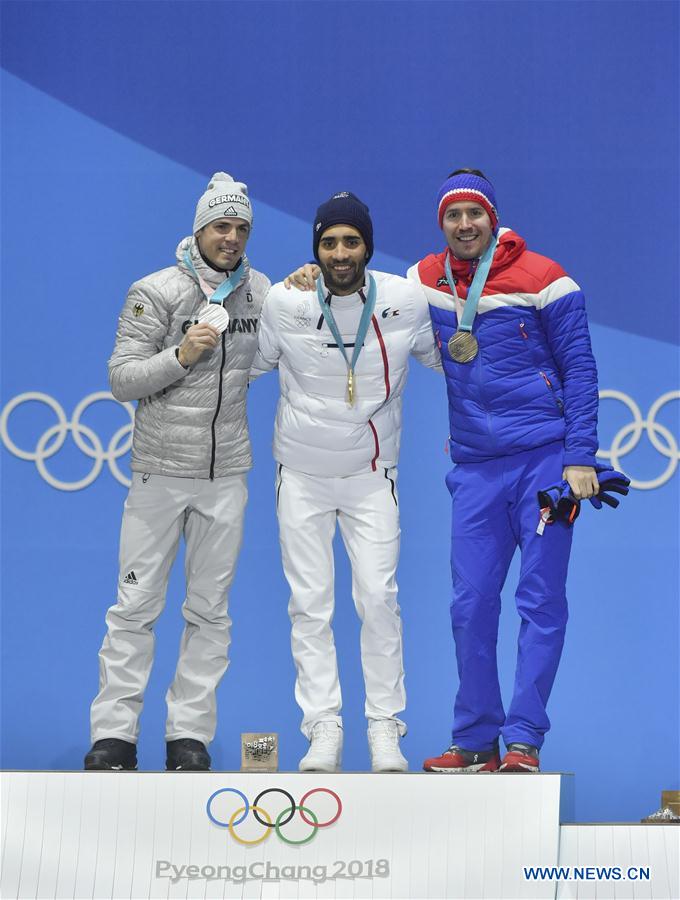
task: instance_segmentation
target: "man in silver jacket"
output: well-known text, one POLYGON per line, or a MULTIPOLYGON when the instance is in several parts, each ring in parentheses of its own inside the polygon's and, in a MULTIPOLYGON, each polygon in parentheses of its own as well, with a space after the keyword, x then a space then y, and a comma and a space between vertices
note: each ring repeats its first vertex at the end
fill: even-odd
POLYGON ((179 242, 175 265, 151 274, 131 286, 120 318, 114 351, 109 363, 110 388, 118 401, 138 400, 133 434, 132 483, 122 518, 118 598, 105 617, 108 630, 100 652, 100 688, 91 708, 92 748, 85 758, 85 769, 135 769, 140 712, 153 660, 153 627, 163 608, 169 575, 182 534, 186 543, 186 595, 183 606, 185 624, 174 681, 167 692, 167 770, 207 770, 211 765, 207 747, 214 735, 216 723, 215 691, 227 666, 230 626, 228 595, 241 545, 251 454, 246 415, 248 375, 256 350, 260 310, 270 283, 264 275, 251 268, 244 253, 252 223, 252 211, 246 185, 221 172, 214 175, 197 205, 192 236, 179 242))

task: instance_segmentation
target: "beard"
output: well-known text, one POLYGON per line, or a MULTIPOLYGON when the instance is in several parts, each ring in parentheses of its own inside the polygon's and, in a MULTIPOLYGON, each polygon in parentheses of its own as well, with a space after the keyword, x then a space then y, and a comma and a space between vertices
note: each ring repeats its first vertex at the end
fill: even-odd
POLYGON ((357 264, 356 262, 351 261, 346 264, 351 268, 339 275, 330 267, 320 265, 326 287, 333 293, 339 295, 347 295, 355 292, 363 285, 366 263, 357 264))

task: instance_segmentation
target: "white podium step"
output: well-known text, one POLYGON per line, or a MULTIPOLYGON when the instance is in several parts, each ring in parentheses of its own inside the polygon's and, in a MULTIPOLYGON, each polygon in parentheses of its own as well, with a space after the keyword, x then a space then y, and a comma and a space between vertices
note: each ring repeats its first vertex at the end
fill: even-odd
POLYGON ((650 900, 677 900, 680 896, 680 826, 624 823, 564 825, 561 830, 560 853, 560 868, 568 871, 568 879, 560 881, 557 896, 560 900, 650 900))
POLYGON ((523 866, 553 866, 558 864, 560 809, 570 809, 566 798, 574 778, 557 774, 525 775, 436 775, 176 773, 105 773, 9 772, 1 775, 3 829, 2 898, 251 898, 554 898, 556 886, 524 880, 523 866))
POLYGON ((0 774, 2 809, 2 869, 1 898, 289 898, 442 898, 449 900, 548 898, 587 900, 678 900, 680 896, 680 826, 628 824, 561 824, 571 818, 573 777, 558 774, 470 776, 336 774, 332 775, 209 773, 102 773, 10 772, 0 774))

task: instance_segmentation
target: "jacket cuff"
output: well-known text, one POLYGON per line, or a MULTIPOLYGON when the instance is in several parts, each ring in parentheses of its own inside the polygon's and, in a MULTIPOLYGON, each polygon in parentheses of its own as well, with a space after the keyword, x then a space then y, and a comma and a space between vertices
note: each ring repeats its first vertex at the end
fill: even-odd
POLYGON ((189 366, 184 366, 179 360, 179 347, 175 347, 175 356, 177 361, 181 368, 184 372, 188 372, 189 371, 191 367, 189 366))
POLYGON ((565 450, 563 457, 563 466, 584 466, 595 467, 596 463, 596 454, 592 452, 582 450, 578 451, 569 451, 565 450))

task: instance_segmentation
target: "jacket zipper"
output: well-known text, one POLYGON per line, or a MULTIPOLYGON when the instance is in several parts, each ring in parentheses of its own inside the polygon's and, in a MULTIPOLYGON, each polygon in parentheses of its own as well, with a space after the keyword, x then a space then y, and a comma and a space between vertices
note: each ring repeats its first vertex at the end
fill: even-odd
POLYGON ((376 462, 379 456, 379 442, 377 432, 375 427, 371 419, 369 419, 368 423, 372 431, 374 440, 375 448, 375 454, 371 462, 372 471, 376 471, 376 462))
POLYGON ((543 370, 539 370, 539 374, 543 379, 557 407, 561 416, 563 413, 563 403, 556 394, 553 387, 552 383, 549 378, 543 370))
POLYGON ((278 484, 276 490, 276 507, 278 510, 279 503, 279 499, 282 482, 282 471, 283 467, 281 463, 279 463, 278 468, 278 484))
POLYGON ((475 366, 475 373, 477 379, 480 401, 485 411, 489 439, 494 442, 493 416, 488 406, 484 392, 484 381, 482 373, 482 355, 480 349, 473 363, 475 366))
POLYGON ((389 363, 386 349, 382 335, 377 321, 374 314, 372 317, 372 323, 377 336, 381 352, 383 364, 386 396, 385 397, 385 402, 388 400, 391 390, 389 374, 389 363))
POLYGON ((223 381, 222 377, 225 364, 226 353, 225 344, 225 332, 222 333, 221 356, 221 361, 219 375, 219 380, 217 406, 215 412, 211 425, 211 435, 212 441, 210 471, 209 476, 210 480, 214 480, 214 471, 216 452, 216 432, 215 428, 217 419, 220 411, 222 399, 222 389, 223 381))
MULTIPOLYGON (((372 322, 379 344, 382 356, 386 395, 384 400, 380 407, 381 409, 387 402, 391 392, 389 373, 389 365, 386 348, 384 342, 376 317, 372 315, 372 322)), ((377 467, 377 460, 379 456, 379 442, 376 427, 370 418, 368 423, 373 434, 375 454, 371 462, 372 471, 376 471, 377 467)))
MULTIPOLYGON (((556 395, 551 381, 547 375, 542 369, 538 369, 538 373, 544 381, 560 413, 563 414, 563 403, 556 395)), ((524 340, 528 340, 528 335, 525 329, 525 324, 523 320, 520 320, 519 325, 520 334, 524 340)))
POLYGON ((396 497, 394 480, 389 476, 387 467, 384 469, 385 477, 389 482, 391 487, 391 494, 395 504, 395 506, 398 506, 397 497, 396 497))

